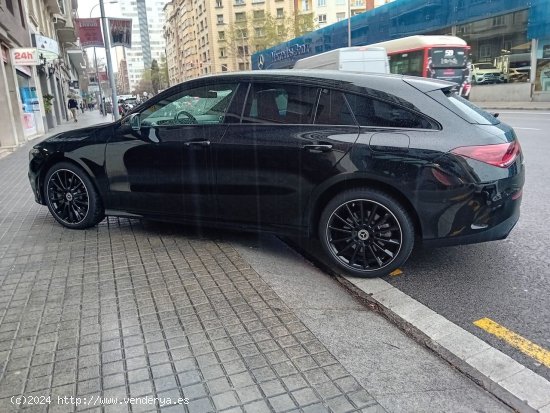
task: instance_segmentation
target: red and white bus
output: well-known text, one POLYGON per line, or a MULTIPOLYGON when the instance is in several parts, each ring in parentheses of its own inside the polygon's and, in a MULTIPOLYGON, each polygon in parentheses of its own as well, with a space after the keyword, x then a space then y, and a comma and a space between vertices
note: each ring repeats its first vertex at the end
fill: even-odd
POLYGON ((417 35, 369 45, 384 47, 390 60, 390 73, 417 76, 439 79, 453 82, 459 84, 460 94, 467 99, 471 88, 471 65, 470 48, 464 40, 454 36, 432 35, 417 35))

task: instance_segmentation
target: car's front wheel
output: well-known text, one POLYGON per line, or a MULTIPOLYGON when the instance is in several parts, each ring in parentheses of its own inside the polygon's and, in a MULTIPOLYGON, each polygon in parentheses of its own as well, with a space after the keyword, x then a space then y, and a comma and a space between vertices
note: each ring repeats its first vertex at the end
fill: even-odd
POLYGON ((414 242, 414 226, 408 213, 398 201, 384 192, 367 188, 360 188, 342 192, 329 202, 322 213, 319 225, 319 236, 324 249, 335 264, 342 269, 353 275, 363 277, 376 277, 389 274, 403 264, 409 256, 412 250, 414 242))
POLYGON ((44 189, 47 205, 54 218, 65 227, 73 229, 82 229, 94 226, 104 218, 104 211, 100 197, 91 180, 85 172, 80 168, 68 162, 61 162, 52 166, 46 174, 44 182, 44 189))

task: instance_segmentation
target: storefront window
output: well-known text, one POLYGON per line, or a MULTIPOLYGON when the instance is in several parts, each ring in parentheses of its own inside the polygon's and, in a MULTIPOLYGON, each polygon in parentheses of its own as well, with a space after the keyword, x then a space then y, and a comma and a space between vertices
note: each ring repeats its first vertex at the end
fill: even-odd
POLYGON ((31 83, 30 71, 27 67, 16 70, 18 85, 22 108, 22 123, 25 136, 30 136, 37 133, 36 126, 35 112, 39 112, 39 104, 35 88, 31 83), (29 74, 24 72, 29 71, 29 74))
POLYGON ((550 38, 546 39, 540 39, 538 43, 537 54, 537 65, 535 79, 535 91, 550 92, 550 38))

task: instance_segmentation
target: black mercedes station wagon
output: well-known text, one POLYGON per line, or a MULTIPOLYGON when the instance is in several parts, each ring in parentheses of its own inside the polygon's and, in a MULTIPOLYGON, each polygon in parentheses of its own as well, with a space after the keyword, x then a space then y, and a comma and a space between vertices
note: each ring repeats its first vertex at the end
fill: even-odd
POLYGON ((243 72, 203 77, 174 86, 135 108, 120 121, 62 133, 37 144, 30 152, 29 178, 37 202, 47 206, 55 219, 67 228, 81 229, 96 225, 107 215, 193 223, 209 226, 266 231, 282 234, 318 237, 328 257, 341 269, 353 275, 371 277, 389 274, 408 259, 415 242, 438 246, 481 242, 506 238, 518 219, 525 173, 523 155, 513 129, 456 94, 452 83, 405 76, 347 73, 334 71, 288 70, 284 71, 243 72))

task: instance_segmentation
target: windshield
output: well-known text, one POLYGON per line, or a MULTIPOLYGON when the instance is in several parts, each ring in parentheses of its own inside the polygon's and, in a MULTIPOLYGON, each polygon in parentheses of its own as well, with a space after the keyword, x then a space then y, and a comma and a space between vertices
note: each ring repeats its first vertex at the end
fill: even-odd
POLYGON ((433 48, 431 51, 432 63, 434 68, 452 68, 465 67, 467 60, 468 55, 468 51, 466 48, 454 47, 445 48, 441 47, 439 48, 433 48))

